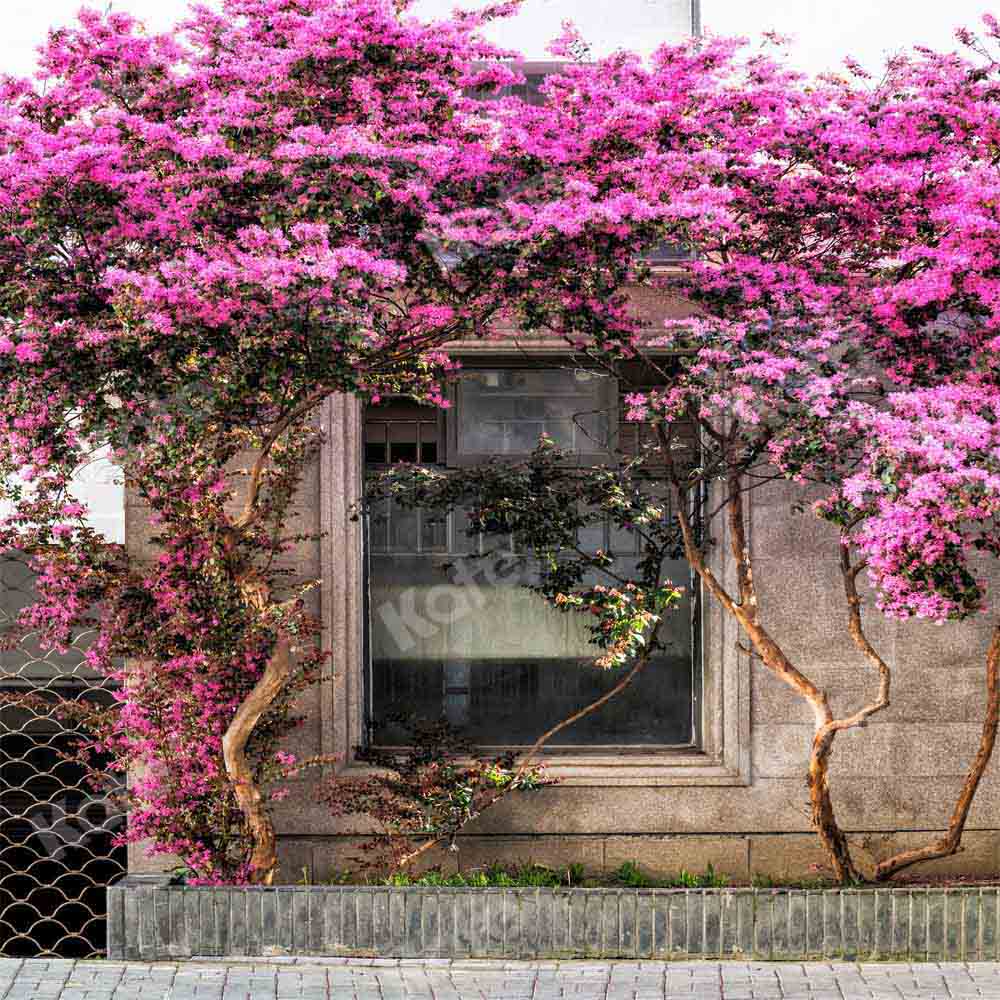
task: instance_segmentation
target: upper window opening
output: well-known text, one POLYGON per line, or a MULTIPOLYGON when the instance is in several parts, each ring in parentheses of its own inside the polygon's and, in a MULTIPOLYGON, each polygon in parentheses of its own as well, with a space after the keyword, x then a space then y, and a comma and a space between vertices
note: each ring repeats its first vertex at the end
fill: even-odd
POLYGON ((523 82, 502 87, 472 95, 484 100, 496 100, 506 97, 516 97, 530 105, 539 106, 545 104, 545 97, 541 91, 541 87, 548 76, 559 71, 564 64, 556 61, 551 62, 530 62, 515 64, 511 67, 519 72, 523 78, 523 82))
POLYGON ((641 255, 641 259, 647 264, 654 267, 659 266, 669 266, 692 260, 696 256, 690 244, 673 241, 665 241, 648 248, 641 255))
POLYGON ((612 379, 598 372, 569 368, 548 369, 514 370, 497 369, 468 372, 457 382, 454 394, 455 419, 450 422, 453 451, 449 456, 449 464, 471 464, 493 456, 525 457, 535 449, 544 434, 557 446, 585 458, 607 458, 616 424, 613 412, 615 387, 612 379))

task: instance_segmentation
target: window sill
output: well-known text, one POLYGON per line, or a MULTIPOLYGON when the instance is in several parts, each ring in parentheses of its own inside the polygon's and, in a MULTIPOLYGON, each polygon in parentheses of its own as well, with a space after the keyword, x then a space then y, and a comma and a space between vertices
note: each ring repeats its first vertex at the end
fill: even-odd
MULTIPOLYGON (((749 775, 709 755, 694 750, 665 750, 657 753, 626 752, 615 754, 560 752, 550 756, 542 756, 546 775, 557 780, 561 786, 632 786, 636 787, 707 786, 746 786, 750 784, 749 775)), ((361 778, 379 773, 379 769, 357 762, 353 758, 334 769, 338 775, 347 778, 361 778)))
POLYGON ((675 751, 642 754, 633 753, 610 755, 590 754, 563 755, 546 760, 546 773, 563 785, 576 786, 606 786, 610 785, 667 787, 672 786, 692 786, 749 785, 749 777, 718 759, 696 751, 675 751))

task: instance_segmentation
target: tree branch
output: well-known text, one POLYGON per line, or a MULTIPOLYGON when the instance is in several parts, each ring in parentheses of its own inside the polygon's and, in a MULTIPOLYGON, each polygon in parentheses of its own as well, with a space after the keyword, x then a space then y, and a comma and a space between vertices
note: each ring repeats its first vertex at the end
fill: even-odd
POLYGON ((863 627, 861 612, 861 603, 856 584, 857 576, 864 566, 864 562, 852 566, 850 558, 850 542, 842 538, 840 545, 840 567, 848 610, 848 630, 855 645, 876 669, 880 679, 879 690, 876 699, 850 716, 829 722, 827 728, 833 731, 840 731, 863 725, 869 717, 890 706, 891 670, 869 641, 863 627))
POLYGON ((970 809, 980 782, 991 759, 1000 721, 1000 622, 994 628, 986 659, 987 705, 979 746, 953 810, 948 829, 944 836, 920 848, 901 852, 876 864, 874 878, 876 882, 883 882, 912 865, 953 855, 961 849, 961 839, 970 809))
MULTIPOLYGON (((647 665, 657 644, 657 639, 662 621, 662 616, 651 629, 642 653, 635 664, 613 688, 583 708, 565 718, 541 735, 524 754, 514 775, 504 788, 498 791, 475 809, 473 819, 498 801, 523 778, 537 756, 551 740, 557 734, 595 711, 624 691, 647 665)), ((447 838, 447 833, 425 841, 412 852, 404 856, 397 864, 398 868, 408 867, 418 858, 447 838)))
POLYGON ((234 523, 234 530, 240 532, 254 524, 259 516, 258 502, 261 489, 264 469, 272 447, 281 435, 292 426, 294 422, 313 409, 330 391, 324 387, 309 395, 306 399, 273 425, 263 439, 259 453, 250 471, 247 496, 242 514, 234 523))

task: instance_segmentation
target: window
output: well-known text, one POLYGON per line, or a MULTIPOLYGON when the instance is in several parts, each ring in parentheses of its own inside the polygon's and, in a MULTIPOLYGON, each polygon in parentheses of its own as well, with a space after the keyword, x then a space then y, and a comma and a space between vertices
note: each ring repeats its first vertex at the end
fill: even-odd
MULTIPOLYGON (((412 511, 388 505, 373 513, 367 525, 367 691, 368 737, 380 745, 399 745, 403 732, 389 720, 397 713, 447 719, 482 746, 529 746, 546 728, 599 697, 620 679, 623 669, 606 671, 592 665, 597 653, 579 616, 557 612, 526 588, 537 572, 518 552, 512 539, 469 537, 462 512, 412 511)), ((364 431, 366 467, 372 470, 400 460, 455 466, 493 455, 519 457, 531 451, 542 431, 579 455, 600 454, 606 460, 619 409, 613 381, 598 374, 556 369, 492 369, 468 372, 456 388, 454 408, 444 413, 409 402, 392 401, 367 409, 364 431)), ((667 653, 655 658, 624 693, 558 736, 555 748, 694 747, 699 740, 695 714, 700 678, 696 603, 687 598, 666 622, 667 653)), ((604 526, 591 527, 580 545, 615 552, 619 571, 628 572, 637 560, 636 537, 604 526)), ((688 566, 679 560, 667 568, 668 575, 691 593, 688 566)))
POLYGON ((559 447, 576 453, 584 460, 607 460, 611 446, 613 381, 603 374, 581 369, 474 370, 458 381, 454 394, 454 417, 449 424, 449 465, 480 463, 495 455, 521 457, 530 454, 544 433, 559 447))
MULTIPOLYGON (((567 64, 557 62, 526 62, 513 64, 523 78, 523 83, 510 85, 483 92, 466 92, 470 95, 487 102, 509 97, 515 97, 530 105, 541 106, 547 102, 540 89, 548 76, 560 73, 567 64)), ((654 269, 675 268, 695 258, 694 249, 688 244, 676 241, 664 241, 649 247, 638 256, 644 263, 654 269)), ((457 260, 455 256, 442 255, 449 265, 457 260)), ((695 29, 693 33, 698 34, 699 30, 695 29)))
POLYGON ((693 260, 696 255, 693 248, 690 244, 678 242, 661 242, 647 249, 642 253, 641 258, 648 266, 655 268, 677 266, 685 262, 693 260))
POLYGON ((523 76, 523 82, 501 87, 485 92, 469 94, 481 100, 490 101, 508 97, 516 97, 528 104, 539 106, 545 104, 545 98, 540 89, 547 76, 560 70, 564 64, 557 61, 514 62, 511 66, 523 76))

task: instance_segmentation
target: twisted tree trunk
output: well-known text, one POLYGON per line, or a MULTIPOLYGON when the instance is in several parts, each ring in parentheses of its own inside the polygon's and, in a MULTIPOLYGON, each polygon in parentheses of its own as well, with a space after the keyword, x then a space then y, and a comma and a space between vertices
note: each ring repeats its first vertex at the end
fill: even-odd
POLYGON ((878 863, 875 868, 874 881, 879 882, 886 881, 899 872, 913 865, 954 855, 961 849, 961 840, 967 818, 978 787, 992 756, 1000 720, 1000 623, 994 627, 986 658, 987 706, 979 746, 954 807, 947 833, 923 847, 899 853, 878 863))
MULTIPOLYGON (((881 678, 879 693, 875 700, 850 717, 835 720, 825 692, 795 666, 760 621, 758 600, 744 518, 743 481, 739 474, 729 473, 726 483, 730 550, 734 563, 738 593, 731 594, 708 565, 687 510, 687 487, 677 478, 670 456, 671 441, 661 425, 658 432, 676 502, 678 518, 686 559, 710 593, 738 623, 765 667, 804 699, 813 711, 815 730, 810 753, 807 777, 812 823, 827 853, 835 877, 840 884, 861 881, 861 876, 852 859, 848 841, 837 820, 829 784, 829 761, 834 739, 839 731, 865 724, 868 718, 889 704, 889 670, 871 647, 866 655, 878 666, 881 678)), ((851 615, 850 627, 860 623, 859 608, 854 583, 857 573, 849 565, 847 552, 842 549, 841 556, 851 615)), ((727 442, 716 432, 716 441, 724 448, 727 442)))
MULTIPOLYGON (((237 709, 222 739, 223 759, 236 801, 244 817, 245 830, 253 845, 250 858, 250 881, 255 884, 271 885, 277 866, 276 839, 272 820, 246 754, 246 748, 257 724, 283 690, 293 670, 292 648, 287 636, 279 634, 261 677, 237 709)), ((257 523, 262 514, 260 501, 266 466, 272 446, 295 420, 316 403, 310 399, 308 408, 304 403, 280 420, 265 437, 260 450, 250 470, 247 494, 243 510, 228 528, 228 548, 232 552, 238 538, 257 523)), ((267 609, 272 599, 271 589, 249 560, 236 571, 236 583, 249 607, 261 614, 267 609)))
POLYGON ((836 880, 843 884, 862 881, 863 877, 854 864, 847 838, 837 821, 830 791, 828 774, 830 754, 836 730, 825 725, 814 736, 809 764, 808 785, 810 793, 811 819, 830 860, 836 880))
POLYGON ((253 689, 240 705, 224 735, 222 743, 225 765, 234 789, 234 795, 244 816, 247 831, 254 844, 250 859, 252 883, 269 885, 273 880, 277 862, 275 833, 272 821, 246 755, 246 747, 257 723, 284 688, 292 669, 292 656, 288 640, 280 636, 263 673, 253 689))
MULTIPOLYGON (((826 694, 792 665, 785 654, 764 629, 754 622, 742 623, 750 641, 766 667, 807 701, 813 710, 816 728, 811 747, 807 777, 812 823, 826 851, 836 880, 843 884, 861 881, 861 876, 853 861, 848 841, 837 820, 829 784, 829 761, 835 736, 840 730, 861 724, 862 718, 834 720, 826 694)), ((883 706, 876 702, 862 710, 865 717, 883 706)))

